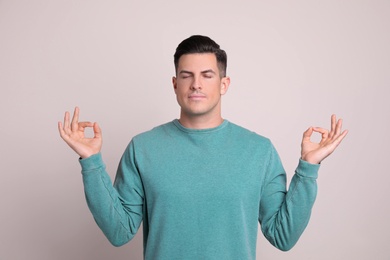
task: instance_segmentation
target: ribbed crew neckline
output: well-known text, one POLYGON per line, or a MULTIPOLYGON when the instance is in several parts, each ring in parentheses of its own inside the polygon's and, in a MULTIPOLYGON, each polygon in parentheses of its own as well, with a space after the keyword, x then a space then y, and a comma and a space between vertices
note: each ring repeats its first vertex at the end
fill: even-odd
POLYGON ((185 127, 180 123, 178 119, 174 119, 172 122, 178 129, 184 132, 194 134, 205 134, 214 132, 218 131, 222 129, 226 126, 228 125, 229 121, 224 119, 222 123, 216 127, 211 128, 199 129, 189 128, 185 127))

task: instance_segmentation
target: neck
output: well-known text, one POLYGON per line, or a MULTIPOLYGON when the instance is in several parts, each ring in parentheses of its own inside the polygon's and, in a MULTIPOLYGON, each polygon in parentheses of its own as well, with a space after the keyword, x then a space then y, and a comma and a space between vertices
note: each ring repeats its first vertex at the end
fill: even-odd
POLYGON ((219 127, 217 126, 221 125, 224 120, 220 115, 217 117, 213 117, 195 116, 191 116, 183 115, 183 113, 182 112, 179 120, 180 124, 187 128, 196 129, 205 129, 219 127))

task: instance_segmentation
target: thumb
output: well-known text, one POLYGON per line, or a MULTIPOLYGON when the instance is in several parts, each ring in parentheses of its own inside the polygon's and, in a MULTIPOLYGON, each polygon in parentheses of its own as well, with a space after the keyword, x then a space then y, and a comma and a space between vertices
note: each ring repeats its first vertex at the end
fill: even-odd
POLYGON ((310 138, 313 132, 313 127, 309 127, 303 134, 303 141, 308 140, 310 140, 310 138))

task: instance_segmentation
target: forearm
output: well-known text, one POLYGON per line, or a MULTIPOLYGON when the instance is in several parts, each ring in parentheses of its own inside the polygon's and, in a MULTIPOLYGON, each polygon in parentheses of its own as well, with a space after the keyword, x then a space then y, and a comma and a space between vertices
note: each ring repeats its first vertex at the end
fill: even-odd
POLYGON ((82 172, 85 194, 88 206, 97 224, 111 243, 116 246, 119 246, 124 244, 133 238, 139 227, 143 215, 136 212, 132 212, 126 209, 126 204, 121 198, 118 192, 113 186, 110 178, 105 169, 100 153, 79 161, 82 167, 82 172))
POLYGON ((306 227, 310 218, 311 212, 317 193, 317 186, 316 181, 319 165, 310 164, 302 160, 301 159, 293 177, 287 193, 281 191, 278 187, 277 183, 283 183, 282 175, 278 175, 272 180, 276 189, 267 191, 264 198, 269 200, 267 204, 272 205, 271 213, 268 213, 264 218, 262 226, 262 231, 267 238, 273 245, 282 250, 290 250, 296 243, 306 227), (274 205, 280 205, 278 210, 274 205), (272 210, 275 210, 273 215, 272 210))

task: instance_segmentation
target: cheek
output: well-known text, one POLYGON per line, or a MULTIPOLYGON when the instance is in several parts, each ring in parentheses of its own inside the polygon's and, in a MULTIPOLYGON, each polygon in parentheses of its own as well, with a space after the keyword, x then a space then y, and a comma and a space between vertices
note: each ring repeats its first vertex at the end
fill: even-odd
POLYGON ((175 91, 176 95, 182 95, 185 91, 184 92, 184 87, 179 85, 177 85, 175 91))
POLYGON ((178 87, 177 89, 176 87, 175 93, 177 101, 180 103, 184 102, 187 96, 186 90, 185 92, 183 88, 178 87))
POLYGON ((186 88, 187 90, 187 87, 189 83, 185 80, 177 80, 176 83, 176 91, 178 91, 179 93, 179 91, 183 92, 186 88))

